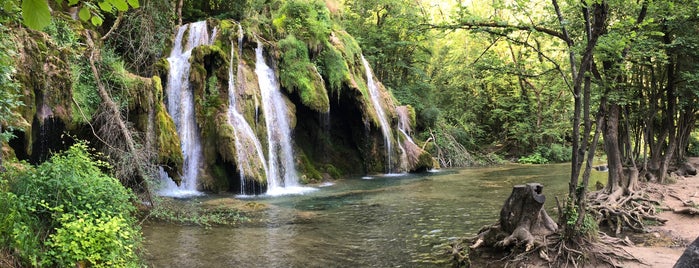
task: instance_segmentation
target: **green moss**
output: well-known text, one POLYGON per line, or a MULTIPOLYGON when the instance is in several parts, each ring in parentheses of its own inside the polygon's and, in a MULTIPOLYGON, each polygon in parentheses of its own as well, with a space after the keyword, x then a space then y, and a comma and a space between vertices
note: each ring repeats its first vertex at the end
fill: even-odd
POLYGON ((342 87, 342 83, 348 82, 350 79, 349 68, 345 60, 342 56, 342 53, 329 43, 326 43, 324 48, 320 55, 319 73, 326 79, 326 81, 332 90, 339 91, 342 87))
MULTIPOLYGON (((161 102, 156 103, 156 133, 158 145, 158 163, 168 166, 170 171, 174 171, 181 170, 183 163, 183 156, 180 144, 180 142, 174 122, 165 109, 161 102)), ((174 179, 179 179, 172 176, 178 172, 168 172, 174 179)))
POLYGON ((211 168, 211 174, 213 178, 213 181, 211 186, 210 187, 216 192, 222 192, 228 190, 230 186, 229 184, 228 175, 225 168, 220 165, 212 165, 211 168))
POLYGON ((331 30, 332 22, 329 12, 323 1, 315 0, 291 0, 285 2, 275 15, 272 23, 279 36, 295 35, 302 41, 310 47, 318 47, 326 42, 331 30))
POLYGON ((329 174, 332 178, 337 179, 341 178, 343 176, 343 172, 339 169, 334 166, 335 165, 329 164, 325 164, 322 169, 325 173, 329 174))
POLYGON ((305 153, 299 151, 299 157, 301 161, 301 166, 299 167, 299 171, 302 175, 301 178, 301 182, 305 184, 319 182, 322 180, 322 176, 320 172, 316 168, 306 155, 305 153))
POLYGON ((291 34, 284 39, 278 42, 281 52, 281 59, 279 64, 280 72, 280 82, 291 94, 295 91, 299 96, 303 104, 316 111, 321 112, 327 112, 329 109, 329 101, 327 92, 322 78, 314 65, 310 62, 306 45, 291 34))
POLYGON ((73 103, 75 113, 73 113, 73 121, 79 123, 86 123, 92 121, 94 114, 99 107, 101 100, 96 89, 97 87, 92 73, 91 72, 86 58, 82 57, 80 58, 75 58, 70 66, 72 75, 72 90, 75 103, 73 103))
POLYGON ((217 128, 216 149, 223 159, 224 160, 231 163, 235 163, 236 155, 235 140, 235 136, 233 127, 227 122, 228 118, 226 115, 220 114, 222 115, 217 116, 216 121, 218 126, 217 128))

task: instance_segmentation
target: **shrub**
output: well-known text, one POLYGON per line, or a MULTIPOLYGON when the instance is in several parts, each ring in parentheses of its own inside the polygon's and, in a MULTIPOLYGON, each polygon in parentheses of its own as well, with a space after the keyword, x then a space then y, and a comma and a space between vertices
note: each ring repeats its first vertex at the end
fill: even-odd
POLYGON ((692 133, 690 136, 688 145, 687 152, 689 156, 699 156, 699 140, 696 135, 698 134, 696 133, 692 133))
POLYGON ((3 184, 7 184, 0 195, 2 213, 0 217, 0 234, 4 236, 0 241, 0 247, 12 249, 25 264, 33 266, 52 266, 67 267, 74 266, 78 263, 96 267, 112 266, 127 267, 139 266, 139 257, 135 254, 141 240, 140 233, 133 215, 135 209, 131 202, 134 197, 132 193, 121 185, 118 180, 103 173, 102 169, 108 169, 108 165, 104 162, 92 158, 85 143, 77 143, 65 152, 55 155, 48 161, 36 167, 15 168, 2 175, 3 184))
POLYGON ((526 164, 545 164, 549 162, 549 160, 544 157, 539 152, 535 152, 527 156, 520 157, 518 161, 519 163, 526 164))
POLYGON ((566 162, 570 161, 572 157, 571 153, 573 148, 558 144, 552 144, 548 146, 541 146, 537 147, 536 151, 537 151, 545 158, 551 162, 559 163, 566 162))
POLYGON ((553 162, 558 163, 566 162, 571 160, 572 149, 563 145, 556 144, 552 144, 547 146, 540 146, 536 148, 532 154, 522 157, 518 161, 519 163, 528 164, 544 164, 553 162))
POLYGON ((286 1, 275 16, 272 22, 277 32, 283 35, 294 35, 310 47, 317 47, 323 44, 328 39, 332 25, 329 12, 323 1, 316 0, 312 1, 304 1, 293 0, 286 1))

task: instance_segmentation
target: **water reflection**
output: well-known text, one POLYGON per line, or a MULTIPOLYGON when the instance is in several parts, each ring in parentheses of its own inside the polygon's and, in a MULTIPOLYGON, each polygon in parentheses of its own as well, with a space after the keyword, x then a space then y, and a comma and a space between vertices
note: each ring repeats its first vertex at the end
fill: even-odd
MULTIPOLYGON (((569 165, 522 166, 510 165, 501 167, 454 170, 397 177, 374 176, 372 180, 354 179, 344 180, 305 195, 273 197, 251 197, 244 200, 267 204, 269 208, 264 212, 262 224, 237 228, 221 227, 210 228, 169 226, 157 225, 144 227, 149 265, 156 267, 402 267, 441 267, 445 265, 434 263, 446 242, 457 237, 475 234, 479 228, 496 220, 500 208, 511 191, 513 185, 536 181, 545 184, 544 193, 548 196, 547 209, 553 212, 553 196, 563 197, 567 188, 569 165)), ((595 173, 592 184, 597 180, 605 178, 606 173, 595 173)))

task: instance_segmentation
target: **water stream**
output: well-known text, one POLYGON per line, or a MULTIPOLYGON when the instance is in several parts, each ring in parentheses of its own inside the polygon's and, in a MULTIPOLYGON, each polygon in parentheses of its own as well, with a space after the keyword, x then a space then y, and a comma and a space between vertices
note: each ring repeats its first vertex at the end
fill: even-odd
POLYGON ((166 177, 166 187, 159 192, 163 196, 182 196, 201 195, 197 190, 197 180, 201 166, 202 152, 199 130, 195 120, 194 105, 194 96, 189 84, 190 66, 189 59, 194 48, 201 45, 210 44, 210 36, 214 37, 217 33, 215 28, 210 35, 207 30, 207 25, 205 20, 184 25, 179 27, 171 54, 167 59, 169 63, 168 81, 166 90, 167 98, 167 111, 174 121, 181 144, 184 159, 180 186, 175 185, 172 180, 166 177), (185 31, 188 37, 183 46, 185 31))
MULTIPOLYGON (((237 99, 238 91, 236 85, 237 78, 234 74, 233 61, 231 60, 229 68, 228 93, 229 101, 228 111, 229 123, 233 128, 236 151, 236 162, 239 173, 241 185, 240 194, 246 194, 246 178, 250 178, 262 175, 267 176, 268 169, 261 144, 255 133, 245 118, 239 111, 237 99)), ((238 42, 238 57, 242 56, 242 35, 239 35, 238 42)), ((235 46, 231 43, 231 59, 234 59, 234 50, 235 46)), ((242 61, 239 60, 238 69, 242 68, 242 61)), ((242 34, 242 27, 240 31, 242 34)))
POLYGON ((374 109, 378 117, 383 136, 385 141, 387 160, 387 169, 386 173, 393 173, 391 160, 392 150, 392 138, 391 129, 389 124, 386 118, 385 112, 381 104, 381 96, 375 80, 374 82, 373 74, 370 65, 363 55, 361 57, 365 70, 367 82, 368 90, 372 103, 374 109))
POLYGON ((267 161, 267 195, 276 195, 295 194, 302 193, 313 190, 313 188, 305 187, 301 187, 298 182, 298 177, 295 166, 293 149, 291 139, 291 127, 289 121, 289 113, 286 102, 282 95, 274 70, 267 65, 263 54, 263 46, 258 40, 258 46, 255 50, 256 54, 256 62, 255 73, 257 74, 262 98, 262 105, 267 132, 267 144, 268 148, 267 161))
MULTIPOLYGON (((270 208, 260 214, 260 221, 240 227, 214 227, 210 228, 163 225, 144 226, 149 265, 156 267, 448 267, 437 262, 442 259, 439 254, 450 240, 466 235, 473 235, 483 226, 494 222, 513 185, 529 182, 542 182, 548 198, 545 207, 555 219, 553 196, 563 197, 567 190, 569 164, 535 166, 511 165, 497 167, 455 170, 402 176, 375 176, 370 181, 357 178, 338 181, 333 185, 305 195, 273 197, 260 197, 244 201, 266 204, 270 208)), ((605 177, 606 173, 594 172, 591 185, 605 177)))

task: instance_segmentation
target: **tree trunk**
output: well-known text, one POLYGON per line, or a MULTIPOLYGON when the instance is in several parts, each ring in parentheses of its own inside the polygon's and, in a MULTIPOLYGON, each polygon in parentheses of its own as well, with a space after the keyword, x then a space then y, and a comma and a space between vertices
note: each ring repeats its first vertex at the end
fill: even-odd
POLYGON ((556 232, 558 227, 554 220, 549 217, 543 206, 546 199, 542 193, 543 185, 536 183, 529 183, 525 185, 518 185, 514 186, 511 194, 504 204, 501 210, 499 222, 494 225, 487 228, 480 232, 477 240, 471 248, 476 248, 482 245, 493 247, 525 246, 525 252, 530 250, 535 246, 542 245, 545 237, 556 232))
POLYGON ((694 242, 689 245, 673 267, 674 268, 696 268, 699 263, 699 237, 694 242))
POLYGON ((616 198, 618 194, 614 194, 621 189, 621 181, 623 177, 623 168, 621 160, 621 152, 619 148, 619 139, 618 132, 620 108, 619 104, 609 103, 607 111, 607 117, 604 123, 604 142, 609 171, 608 172, 608 180, 606 188, 606 192, 612 197, 616 198))
POLYGON ((177 5, 176 3, 176 8, 178 20, 178 26, 181 26, 183 22, 182 18, 183 0, 178 0, 177 5))
MULTIPOLYGON (((0 173, 1 173, 5 172, 5 168, 3 164, 3 143, 4 142, 0 141, 0 173)), ((0 123, 0 134, 2 134, 2 126, 0 123)))

